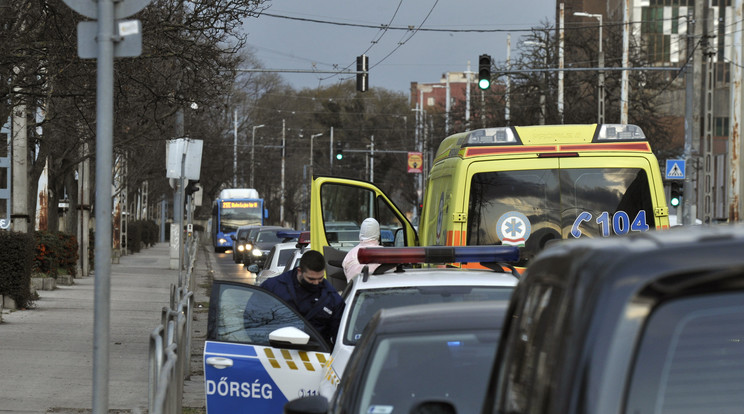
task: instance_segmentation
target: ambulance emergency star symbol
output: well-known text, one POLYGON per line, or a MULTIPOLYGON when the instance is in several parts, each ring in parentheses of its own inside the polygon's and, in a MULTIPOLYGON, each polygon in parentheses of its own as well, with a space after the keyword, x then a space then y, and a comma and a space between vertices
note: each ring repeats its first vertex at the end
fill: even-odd
POLYGON ((510 234, 511 237, 515 237, 522 233, 523 231, 522 227, 523 223, 515 218, 511 218, 508 222, 505 223, 505 232, 510 234))

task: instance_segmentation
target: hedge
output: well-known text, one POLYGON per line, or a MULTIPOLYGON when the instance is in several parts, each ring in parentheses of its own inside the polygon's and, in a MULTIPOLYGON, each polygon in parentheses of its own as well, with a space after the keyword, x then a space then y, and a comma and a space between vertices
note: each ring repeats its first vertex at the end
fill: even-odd
POLYGON ((5 231, 0 231, 0 295, 5 295, 10 297, 15 301, 17 308, 27 308, 31 303, 32 296, 30 289, 30 280, 34 261, 35 245, 35 240, 33 235, 25 233, 5 231))

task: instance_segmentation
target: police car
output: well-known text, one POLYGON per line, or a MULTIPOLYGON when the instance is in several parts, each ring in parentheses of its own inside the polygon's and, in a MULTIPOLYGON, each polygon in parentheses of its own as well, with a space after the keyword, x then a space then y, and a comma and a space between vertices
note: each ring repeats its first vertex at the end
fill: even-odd
POLYGON ((347 363, 368 322, 378 310, 411 305, 453 302, 508 300, 518 280, 516 274, 493 263, 496 270, 467 270, 456 268, 407 268, 406 264, 464 263, 511 262, 518 260, 519 251, 513 246, 494 246, 450 247, 433 247, 383 248, 361 248, 358 255, 360 263, 381 263, 380 267, 371 275, 367 270, 354 277, 344 292, 346 303, 335 345, 320 386, 321 395, 331 398, 340 381, 347 363))
POLYGON ((366 324, 379 309, 406 305, 455 301, 505 300, 509 298, 518 278, 498 262, 512 262, 518 259, 519 251, 513 246, 370 248, 360 249, 359 260, 366 263, 383 263, 374 273, 364 272, 354 278, 344 293, 346 304, 337 341, 333 349, 301 315, 280 298, 257 286, 237 282, 214 280, 211 293, 207 337, 204 350, 204 366, 207 414, 243 412, 280 413, 285 402, 299 397, 333 393, 350 355, 366 324), (487 263, 496 270, 474 270, 450 268, 409 268, 411 263, 448 263, 473 262, 487 263))

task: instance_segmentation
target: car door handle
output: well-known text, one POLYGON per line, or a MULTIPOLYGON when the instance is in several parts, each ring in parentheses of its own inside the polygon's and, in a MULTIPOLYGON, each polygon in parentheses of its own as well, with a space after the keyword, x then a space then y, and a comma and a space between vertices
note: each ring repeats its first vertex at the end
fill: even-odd
POLYGON ((226 368, 231 367, 233 366, 233 362, 232 359, 221 357, 211 357, 207 358, 206 363, 218 369, 222 369, 226 368))

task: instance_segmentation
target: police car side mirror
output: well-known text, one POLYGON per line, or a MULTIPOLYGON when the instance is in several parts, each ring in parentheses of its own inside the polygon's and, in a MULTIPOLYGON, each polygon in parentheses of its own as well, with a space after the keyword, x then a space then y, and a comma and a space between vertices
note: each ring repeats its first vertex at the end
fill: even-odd
POLYGON ((272 331, 269 335, 269 339, 271 342, 284 343, 291 345, 304 345, 308 343, 310 339, 309 335, 301 330, 295 327, 285 327, 272 331))
POLYGON ((247 270, 252 273, 253 273, 257 274, 260 270, 258 265, 256 264, 252 264, 250 265, 249 265, 247 270))
POLYGON ((236 236, 232 234, 231 233, 230 238, 234 241, 236 240, 236 236))
POLYGON ((299 398, 287 402, 284 406, 283 413, 286 414, 324 414, 328 412, 329 406, 328 401, 324 396, 311 396, 299 398))
POLYGON ((269 343, 272 348, 291 349, 309 351, 327 352, 323 349, 324 345, 320 341, 320 339, 314 339, 307 333, 295 327, 285 327, 272 331, 269 335, 269 343))

